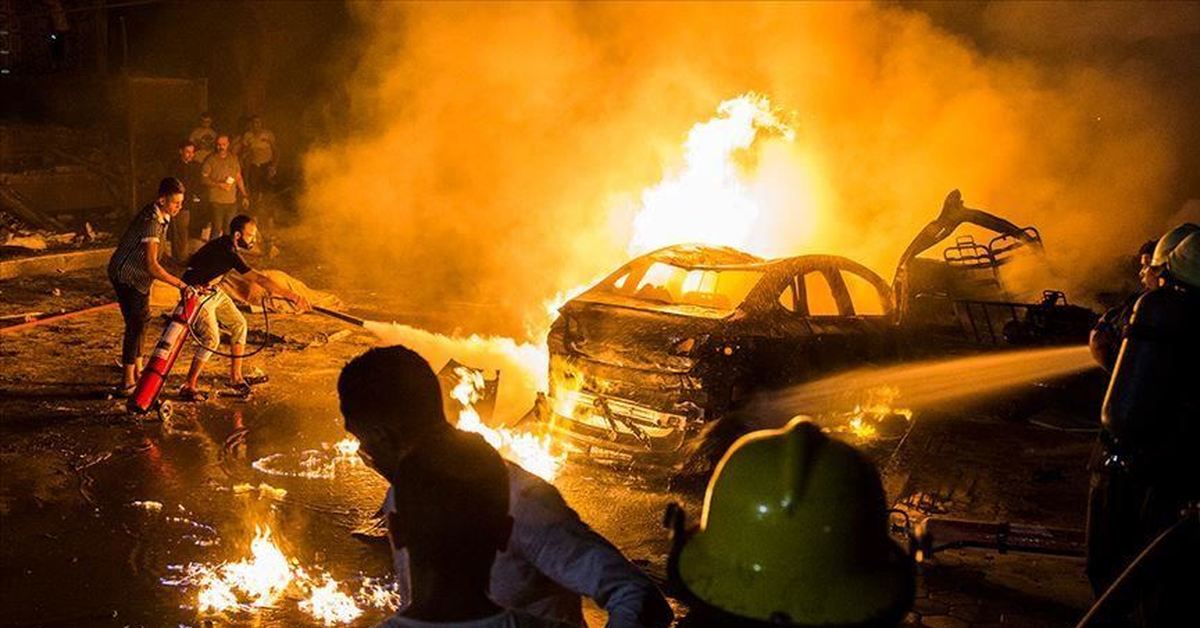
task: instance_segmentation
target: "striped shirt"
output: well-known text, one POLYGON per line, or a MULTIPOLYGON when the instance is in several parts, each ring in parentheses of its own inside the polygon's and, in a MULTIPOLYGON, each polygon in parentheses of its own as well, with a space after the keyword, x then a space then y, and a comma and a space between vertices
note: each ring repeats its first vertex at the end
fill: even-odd
MULTIPOLYGON (((148 293, 153 279, 149 272, 145 242, 161 242, 165 237, 166 227, 170 220, 170 216, 158 208, 157 203, 151 203, 141 209, 123 234, 109 262, 107 269, 108 276, 113 283, 127 285, 144 294, 148 293)), ((160 245, 159 253, 160 257, 163 249, 160 245)))

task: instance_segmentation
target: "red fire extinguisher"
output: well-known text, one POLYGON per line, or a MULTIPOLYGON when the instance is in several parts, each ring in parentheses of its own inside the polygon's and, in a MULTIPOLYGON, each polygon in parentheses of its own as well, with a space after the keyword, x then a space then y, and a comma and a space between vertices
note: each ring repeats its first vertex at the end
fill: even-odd
MULTIPOLYGON (((200 295, 198 291, 190 287, 183 290, 180 300, 171 317, 150 358, 142 371, 133 394, 129 397, 127 408, 130 412, 143 413, 155 406, 156 401, 174 364, 190 334, 190 327, 200 308, 200 295)), ((159 403, 160 412, 169 412, 159 403)))

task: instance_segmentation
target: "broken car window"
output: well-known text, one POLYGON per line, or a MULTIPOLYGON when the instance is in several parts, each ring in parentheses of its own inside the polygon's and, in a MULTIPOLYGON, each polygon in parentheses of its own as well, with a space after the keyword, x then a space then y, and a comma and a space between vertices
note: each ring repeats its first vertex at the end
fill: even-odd
POLYGON ((841 273, 851 299, 856 315, 861 316, 882 316, 886 314, 883 298, 878 289, 869 281, 860 275, 843 269, 841 273))
POLYGON ((688 305, 723 310, 732 309, 741 304, 763 275, 762 270, 686 268, 662 262, 654 262, 641 273, 636 283, 628 279, 639 275, 636 268, 607 285, 605 291, 629 296, 637 300, 674 305, 688 305))
POLYGON ((821 271, 811 271, 803 276, 805 291, 807 298, 808 312, 809 316, 839 316, 838 306, 831 287, 827 279, 821 271))
POLYGON ((788 284, 778 298, 778 301, 781 306, 789 312, 795 313, 796 309, 796 300, 793 285, 788 284))

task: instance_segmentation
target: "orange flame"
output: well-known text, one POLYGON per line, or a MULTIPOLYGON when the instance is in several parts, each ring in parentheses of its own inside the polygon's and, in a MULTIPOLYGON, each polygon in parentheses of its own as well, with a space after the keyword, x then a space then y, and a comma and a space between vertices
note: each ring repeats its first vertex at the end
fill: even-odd
POLYGON ((463 406, 456 427, 461 430, 479 434, 503 456, 528 471, 548 481, 553 481, 565 462, 565 454, 555 455, 552 451, 552 440, 549 435, 538 436, 528 432, 515 432, 506 428, 493 428, 483 423, 473 405, 480 400, 480 391, 485 387, 482 372, 463 367, 455 368, 455 374, 459 379, 449 395, 463 406))
POLYGON ((681 171, 642 192, 642 207, 634 219, 634 232, 628 247, 629 252, 635 255, 666 246, 683 243, 702 243, 745 248, 760 213, 759 205, 741 179, 733 157, 736 152, 750 147, 762 131, 774 132, 790 142, 795 134, 773 109, 767 97, 752 92, 721 102, 713 119, 695 125, 689 132, 685 145, 684 165, 681 171))
POLYGON ((354 596, 342 591, 342 585, 330 575, 319 570, 313 576, 293 558, 288 558, 276 543, 270 526, 258 526, 251 544, 250 556, 238 561, 213 565, 192 563, 181 581, 165 583, 196 586, 197 610, 203 615, 234 612, 253 612, 257 609, 274 607, 285 598, 298 599, 298 608, 326 626, 352 623, 364 613, 363 607, 372 607, 391 612, 398 608, 402 601, 396 588, 369 578, 364 579, 358 592, 354 596))

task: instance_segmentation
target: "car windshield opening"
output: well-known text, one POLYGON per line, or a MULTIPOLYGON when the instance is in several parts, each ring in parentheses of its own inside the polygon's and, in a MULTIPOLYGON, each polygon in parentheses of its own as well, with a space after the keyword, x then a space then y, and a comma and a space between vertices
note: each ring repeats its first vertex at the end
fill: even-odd
POLYGON ((610 280, 599 286, 601 292, 622 296, 644 302, 669 305, 702 307, 718 310, 731 310, 740 305, 763 276, 763 271, 742 269, 685 268, 662 262, 654 262, 640 268, 634 267, 618 273, 610 280))

